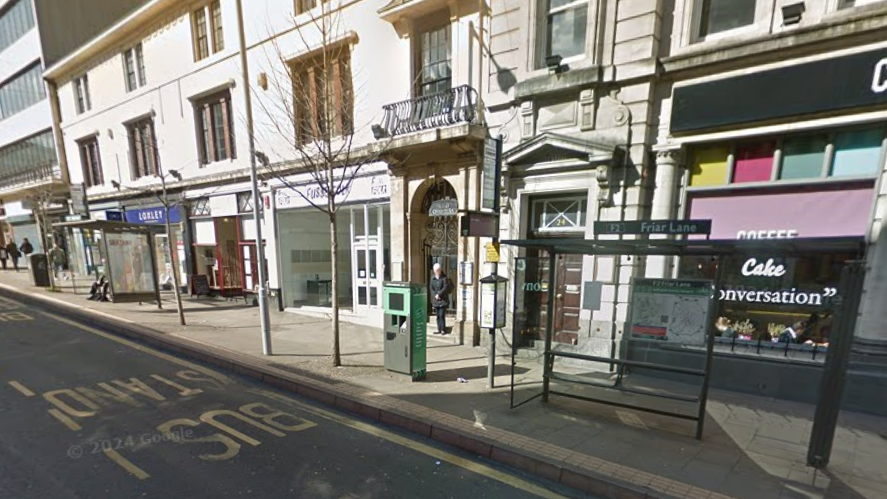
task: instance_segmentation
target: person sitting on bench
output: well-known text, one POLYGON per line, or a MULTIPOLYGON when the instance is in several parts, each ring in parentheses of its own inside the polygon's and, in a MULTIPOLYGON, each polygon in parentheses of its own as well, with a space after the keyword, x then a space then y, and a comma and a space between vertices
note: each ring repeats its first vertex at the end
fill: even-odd
POLYGON ((97 301, 107 301, 107 287, 108 282, 106 277, 103 275, 91 285, 90 290, 90 295, 88 300, 97 301))

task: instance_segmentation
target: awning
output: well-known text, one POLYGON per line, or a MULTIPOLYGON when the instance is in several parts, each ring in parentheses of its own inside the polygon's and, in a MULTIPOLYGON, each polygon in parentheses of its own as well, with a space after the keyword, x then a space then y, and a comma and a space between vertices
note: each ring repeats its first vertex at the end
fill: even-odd
POLYGON ((754 253, 786 255, 848 253, 863 254, 865 246, 863 237, 844 238, 753 239, 745 240, 651 240, 643 239, 621 240, 557 239, 538 239, 504 240, 502 244, 521 248, 543 250, 557 254, 596 255, 617 256, 621 255, 642 256, 664 255, 669 256, 713 256, 754 253))

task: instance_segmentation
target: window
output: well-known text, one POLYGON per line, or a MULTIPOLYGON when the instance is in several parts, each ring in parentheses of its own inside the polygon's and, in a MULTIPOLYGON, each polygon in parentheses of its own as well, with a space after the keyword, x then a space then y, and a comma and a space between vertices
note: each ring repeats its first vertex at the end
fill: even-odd
POLYGON ((881 168, 881 151, 885 136, 884 130, 880 128, 842 132, 835 135, 834 144, 834 160, 831 166, 830 176, 838 177, 843 176, 852 176, 875 175, 881 168))
POLYGON ((450 35, 451 27, 449 25, 422 33, 420 41, 421 67, 419 95, 428 95, 449 90, 451 86, 451 58, 450 35))
POLYGON ((84 181, 88 187, 100 185, 104 184, 103 174, 101 166, 98 142, 98 138, 94 136, 77 142, 80 153, 81 163, 83 170, 84 181))
POLYGON ((561 197, 557 198, 533 200, 532 208, 533 214, 531 222, 531 231, 535 233, 577 231, 584 232, 586 225, 587 199, 583 197, 561 197))
POLYGON ((821 176, 825 159, 825 153, 828 143, 828 138, 823 135, 814 135, 789 138, 784 141, 782 147, 783 159, 779 177, 781 180, 794 179, 817 178, 821 176))
POLYGON ((353 96, 349 49, 346 43, 328 50, 325 63, 323 55, 293 65, 294 77, 294 97, 297 127, 296 132, 298 142, 303 143, 313 140, 329 140, 334 137, 353 133, 353 96))
POLYGON ((736 147, 734 154, 734 160, 735 162, 732 181, 733 183, 756 182, 762 182, 771 181, 773 170, 774 157, 776 146, 775 142, 769 141, 761 143, 743 144, 736 147))
POLYGON ((221 11, 221 4, 219 0, 212 2, 210 6, 211 13, 214 53, 221 52, 224 48, 224 42, 223 27, 221 11))
POLYGON ((250 192, 244 192, 242 193, 238 193, 236 197, 238 209, 238 213, 252 213, 254 209, 252 193, 250 192))
POLYGON ((700 0, 699 36, 702 37, 754 24, 756 5, 757 0, 700 0))
POLYGON ((726 183, 728 170, 729 148, 725 146, 716 146, 695 151, 690 170, 690 186, 694 187, 703 186, 722 185, 726 183))
POLYGON ((194 217, 207 217, 211 216, 211 207, 210 202, 208 197, 201 198, 195 199, 192 205, 191 214, 194 217))
POLYGON ((0 85, 0 120, 5 119, 26 109, 46 98, 46 94, 42 76, 42 66, 38 61, 28 69, 0 85))
POLYGON ((885 0, 842 0, 840 7, 843 8, 849 8, 856 7, 878 3, 885 0))
POLYGON ((318 0, 295 0, 295 11, 296 15, 304 13, 314 8, 318 5, 318 0))
POLYGON ((30 0, 12 0, 5 9, 0 10, 0 53, 14 43, 34 27, 34 18, 30 0))
POLYGON ((91 104, 89 90, 88 78, 85 73, 84 75, 74 80, 74 86, 76 106, 77 114, 81 114, 91 110, 91 104))
POLYGON ((53 135, 51 129, 39 134, 0 148, 0 185, 12 185, 50 177, 56 170, 58 163, 53 135))
POLYGON ((690 167, 690 187, 723 186, 729 184, 754 183, 765 183, 773 179, 798 182, 803 180, 848 177, 875 177, 884 166, 883 149, 887 130, 882 126, 835 131, 831 133, 816 133, 775 138, 753 143, 724 144, 694 150, 690 167))
POLYGON ((127 127, 133 176, 134 179, 158 174, 159 158, 157 147, 157 143, 154 128, 153 118, 145 118, 129 124, 127 127))
POLYGON ((127 91, 130 92, 145 85, 146 81, 145 67, 142 44, 140 43, 123 54, 127 91))
POLYGON ((223 27, 220 0, 215 0, 208 5, 195 10, 192 14, 192 27, 194 51, 195 60, 199 61, 209 57, 211 48, 213 54, 217 53, 224 50, 224 44, 223 27))
POLYGON ((198 131, 201 163, 203 164, 235 158, 233 127, 230 92, 226 91, 212 96, 198 102, 195 106, 197 117, 196 121, 199 127, 198 131))
POLYGON ((541 56, 537 62, 537 67, 546 67, 545 59, 550 56, 557 55, 565 59, 584 54, 586 47, 587 20, 588 4, 587 0, 540 0, 543 16, 540 17, 539 33, 545 33, 539 38, 542 45, 541 56))
POLYGON ((420 95, 428 95, 449 90, 451 86, 451 65, 450 26, 449 25, 423 33, 421 39, 421 62, 422 66, 420 78, 420 95))

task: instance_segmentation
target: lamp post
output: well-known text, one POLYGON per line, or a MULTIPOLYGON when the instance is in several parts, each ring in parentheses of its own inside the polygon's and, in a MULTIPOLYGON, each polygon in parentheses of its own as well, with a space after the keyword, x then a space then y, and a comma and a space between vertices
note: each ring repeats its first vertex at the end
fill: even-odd
POLYGON ((256 255, 259 262, 258 269, 259 278, 258 299, 263 350, 263 354, 267 356, 272 355, 270 323, 267 295, 267 272, 265 261, 264 241, 262 235, 262 223, 263 217, 262 210, 263 202, 259 191, 257 165, 257 153, 255 145, 255 141, 247 50, 244 25, 242 0, 237 0, 236 4, 240 47, 240 60, 243 80, 245 111, 250 154, 250 176, 256 239, 256 255))

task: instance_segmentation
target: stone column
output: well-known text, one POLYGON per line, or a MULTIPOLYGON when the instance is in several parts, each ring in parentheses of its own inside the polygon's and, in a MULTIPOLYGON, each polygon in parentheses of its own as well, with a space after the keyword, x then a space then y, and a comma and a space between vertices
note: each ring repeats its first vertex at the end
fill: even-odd
MULTIPOLYGON (((884 309, 887 304, 887 218, 875 219, 866 264, 867 272, 862 300, 861 313, 857 325, 856 338, 857 348, 862 351, 883 354, 887 354, 887 314, 884 309)), ((887 195, 882 194, 879 200, 879 213, 887 213, 887 195)), ((887 364, 887 358, 880 361, 887 364)))
MULTIPOLYGON (((682 187, 679 182, 682 170, 681 165, 682 157, 680 149, 672 147, 665 149, 656 149, 656 175, 651 210, 651 219, 658 220, 667 220, 674 219, 677 215, 677 208, 680 191, 682 187)), ((652 256, 647 258, 646 277, 657 278, 670 278, 673 258, 664 256, 652 256)), ((654 235, 650 238, 666 238, 669 236, 659 235, 654 235)))

